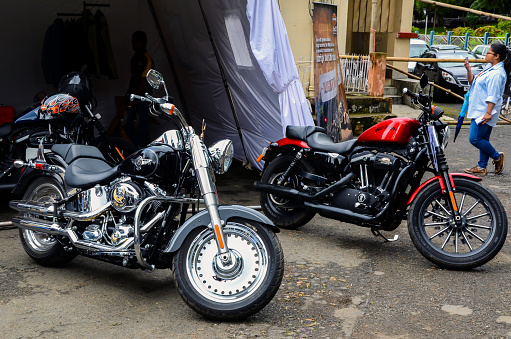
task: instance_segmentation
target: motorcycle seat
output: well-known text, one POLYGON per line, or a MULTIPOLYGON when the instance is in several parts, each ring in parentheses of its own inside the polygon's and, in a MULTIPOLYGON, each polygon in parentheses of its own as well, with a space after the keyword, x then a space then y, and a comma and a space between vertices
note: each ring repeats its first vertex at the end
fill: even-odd
POLYGON ((3 124, 0 126, 0 137, 5 137, 9 135, 11 133, 12 129, 12 123, 8 122, 3 124))
POLYGON ((325 133, 314 133, 308 137, 306 141, 309 146, 313 149, 326 152, 342 154, 350 152, 355 146, 357 139, 353 139, 342 142, 336 143, 325 133))
POLYGON ((67 164, 69 164, 75 160, 81 158, 92 158, 96 159, 105 160, 105 159, 101 152, 96 147, 87 145, 73 144, 56 144, 52 146, 51 150, 55 153, 62 157, 67 164))
POLYGON ((326 129, 321 127, 315 126, 292 126, 290 125, 286 127, 286 136, 287 138, 296 139, 304 141, 306 141, 307 137, 312 134, 318 132, 325 133, 326 135, 326 129))
POLYGON ((342 154, 346 153, 352 150, 355 146, 357 139, 354 139, 338 143, 335 143, 326 133, 326 129, 318 126, 286 126, 286 137, 304 141, 312 148, 321 151, 342 154))
POLYGON ((64 179, 66 184, 71 187, 80 188, 87 188, 99 184, 106 183, 114 179, 118 173, 118 166, 112 167, 109 164, 102 160, 93 158, 80 158, 75 160, 66 168, 64 179))

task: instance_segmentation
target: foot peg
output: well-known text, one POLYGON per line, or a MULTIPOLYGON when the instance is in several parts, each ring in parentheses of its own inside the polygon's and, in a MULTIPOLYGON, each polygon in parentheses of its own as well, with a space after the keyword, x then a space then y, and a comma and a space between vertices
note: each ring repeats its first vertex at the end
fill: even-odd
POLYGON ((394 242, 398 240, 399 239, 399 235, 396 234, 392 239, 388 238, 382 234, 379 230, 371 229, 371 233, 372 232, 374 236, 381 236, 387 242, 394 242))

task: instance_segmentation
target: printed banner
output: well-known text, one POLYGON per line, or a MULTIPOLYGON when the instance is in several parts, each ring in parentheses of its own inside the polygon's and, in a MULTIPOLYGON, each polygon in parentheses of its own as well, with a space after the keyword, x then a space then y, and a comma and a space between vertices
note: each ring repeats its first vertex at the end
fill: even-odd
POLYGON ((344 141, 352 138, 352 133, 350 121, 347 109, 347 104, 341 69, 338 56, 337 33, 337 6, 328 4, 318 3, 314 3, 313 25, 315 50, 314 57, 314 69, 315 111, 317 119, 317 125, 326 128, 329 136, 336 142, 344 141))

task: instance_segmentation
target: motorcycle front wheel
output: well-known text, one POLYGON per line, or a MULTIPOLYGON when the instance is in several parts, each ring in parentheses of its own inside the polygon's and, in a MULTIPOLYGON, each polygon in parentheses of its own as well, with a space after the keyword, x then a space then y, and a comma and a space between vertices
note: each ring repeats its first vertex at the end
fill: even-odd
POLYGON ((276 293, 282 281, 284 266, 283 252, 279 240, 272 231, 257 222, 242 220, 231 220, 224 226, 224 232, 231 255, 231 260, 230 264, 224 264, 219 257, 214 233, 208 228, 196 229, 190 233, 179 250, 174 257, 173 265, 174 269, 174 278, 180 294, 185 302, 194 310, 205 317, 214 320, 232 321, 242 319, 255 314, 269 303, 276 293))
MULTIPOLYGON (((273 221, 277 226, 287 229, 296 229, 302 226, 308 222, 315 216, 315 212, 306 208, 303 203, 299 199, 293 200, 287 198, 283 198, 273 194, 261 192, 260 197, 261 207, 265 215, 273 221)), ((314 170, 308 162, 302 160, 297 163, 294 168, 285 180, 280 180, 294 159, 294 155, 282 155, 274 159, 265 169, 262 174, 261 183, 273 185, 279 185, 300 190, 304 184, 299 176, 295 175, 300 171, 304 171, 310 173, 314 173, 314 170)))
MULTIPOLYGON (((27 254, 35 261, 42 265, 56 267, 63 266, 74 258, 77 254, 63 250, 62 244, 53 236, 45 233, 19 228, 20 239, 23 247, 27 254)), ((47 177, 40 177, 30 184, 23 197, 23 200, 29 200, 39 202, 52 202, 57 198, 63 199, 65 195, 63 187, 54 179, 47 177)))
POLYGON ((438 182, 426 188, 418 195, 409 212, 408 223, 409 234, 415 246, 424 257, 436 264, 445 268, 458 270, 471 269, 483 265, 492 259, 501 249, 505 241, 507 233, 507 215, 501 202, 490 190, 476 182, 461 178, 454 178, 455 196, 461 218, 461 223, 455 224, 447 198, 442 192, 438 182))

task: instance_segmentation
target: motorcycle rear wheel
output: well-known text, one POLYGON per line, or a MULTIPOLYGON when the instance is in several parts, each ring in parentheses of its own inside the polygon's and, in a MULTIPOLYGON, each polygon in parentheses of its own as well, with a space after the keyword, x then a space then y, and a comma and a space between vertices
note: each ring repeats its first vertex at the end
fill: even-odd
POLYGON ((423 256, 434 263, 445 268, 457 270, 471 269, 483 265, 492 259, 501 250, 506 238, 508 225, 506 213, 502 204, 493 192, 476 182, 461 178, 453 178, 456 190, 455 196, 462 219, 462 223, 458 226, 453 222, 446 195, 442 193, 438 182, 424 189, 417 197, 410 210, 408 220, 408 227, 412 242, 423 256))
MULTIPOLYGON (((297 229, 310 221, 315 216, 315 212, 307 208, 298 200, 292 200, 274 195, 269 193, 260 192, 260 201, 261 207, 265 215, 273 221, 277 226, 287 229, 297 229)), ((293 155, 284 155, 276 158, 272 161, 262 173, 261 182, 265 184, 276 185, 280 177, 284 174, 291 163, 294 157, 293 155)), ((297 163, 290 176, 283 182, 283 186, 291 188, 300 189, 302 182, 295 174, 300 170, 314 174, 314 168, 307 162, 302 160, 297 163)))
POLYGON ((279 241, 273 232, 259 223, 245 220, 230 220, 224 228, 224 232, 233 260, 231 265, 226 266, 222 264, 217 253, 217 245, 213 232, 209 229, 196 229, 190 233, 173 259, 174 277, 179 292, 184 301, 195 311, 205 317, 213 320, 232 321, 245 318, 256 313, 269 303, 276 293, 281 283, 284 269, 284 261, 283 252, 279 241))
MULTIPOLYGON (((54 267, 63 266, 74 258, 76 254, 71 252, 65 251, 61 243, 53 236, 45 233, 19 228, 20 239, 23 247, 26 252, 33 260, 42 265, 54 267)), ((23 197, 23 200, 30 200, 40 202, 44 202, 53 201, 57 198, 65 198, 64 188, 54 179, 47 177, 40 177, 30 184, 23 197)))

